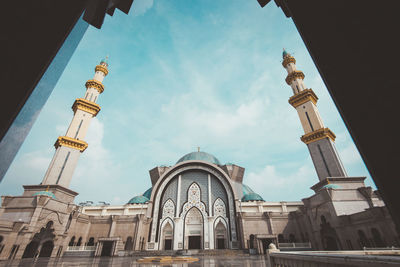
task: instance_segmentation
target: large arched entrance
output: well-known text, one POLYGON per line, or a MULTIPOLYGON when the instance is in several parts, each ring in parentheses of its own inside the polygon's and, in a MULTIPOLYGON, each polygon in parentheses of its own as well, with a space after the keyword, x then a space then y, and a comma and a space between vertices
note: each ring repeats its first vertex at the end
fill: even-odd
POLYGON ((192 207, 187 213, 185 219, 185 249, 201 249, 203 248, 202 244, 203 240, 203 216, 201 212, 196 207, 192 207))
POLYGON ((227 229, 225 225, 222 220, 220 220, 215 227, 214 234, 215 232, 215 248, 218 249, 226 249, 227 247, 227 229))
POLYGON ((173 248, 173 226, 172 226, 170 221, 168 219, 164 226, 162 232, 162 242, 163 246, 162 249, 167 250, 172 250, 173 248))
POLYGON ((36 256, 37 255, 40 257, 50 257, 54 247, 54 245, 53 241, 55 237, 53 226, 53 222, 49 221, 46 225, 46 227, 42 227, 40 231, 33 236, 32 240, 26 247, 23 254, 22 258, 32 258, 36 256))

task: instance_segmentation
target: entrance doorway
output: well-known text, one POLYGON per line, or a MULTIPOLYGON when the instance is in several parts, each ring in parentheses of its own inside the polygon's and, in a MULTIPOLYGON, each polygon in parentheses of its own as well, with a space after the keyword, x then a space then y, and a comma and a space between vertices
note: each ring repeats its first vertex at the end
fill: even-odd
POLYGON ((170 239, 165 239, 164 245, 164 249, 167 250, 172 250, 172 240, 170 239))
POLYGON ((189 249, 201 249, 201 237, 199 236, 189 236, 189 249))
POLYGON ((225 239, 223 238, 217 238, 217 249, 225 249, 225 239))
POLYGON ((203 233, 203 216, 199 209, 196 208, 196 207, 192 207, 187 213, 185 219, 185 240, 184 249, 201 249, 203 248, 202 243, 203 237, 202 239, 203 233))
POLYGON ((226 248, 227 234, 226 226, 224 225, 222 221, 219 221, 216 226, 214 231, 215 235, 215 248, 218 249, 224 249, 226 248))
POLYGON ((101 256, 112 256, 112 250, 114 241, 105 241, 101 242, 103 243, 102 251, 101 252, 101 256))

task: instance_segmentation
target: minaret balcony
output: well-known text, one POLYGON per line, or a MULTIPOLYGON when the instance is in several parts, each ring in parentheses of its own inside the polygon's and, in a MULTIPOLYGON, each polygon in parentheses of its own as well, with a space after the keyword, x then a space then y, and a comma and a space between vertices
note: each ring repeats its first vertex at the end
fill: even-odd
POLYGON ((104 66, 102 65, 97 65, 95 68, 96 73, 98 71, 99 71, 103 72, 106 77, 108 73, 108 69, 104 66))
POLYGON ((291 84, 294 80, 299 78, 300 79, 304 79, 305 77, 304 73, 303 72, 298 70, 294 70, 294 71, 288 74, 285 80, 286 81, 288 85, 292 85, 291 84))
POLYGON ((100 110, 101 109, 99 105, 95 103, 82 98, 77 98, 79 99, 76 99, 72 107, 72 111, 73 110, 75 114, 77 110, 82 110, 89 113, 93 115, 93 117, 97 115, 100 110))
POLYGON ((314 104, 315 105, 316 105, 318 98, 312 89, 305 89, 300 92, 290 97, 288 102, 295 108, 309 101, 313 102, 314 104))
POLYGON ((88 146, 88 144, 84 141, 80 140, 65 136, 59 136, 57 140, 54 145, 56 148, 56 149, 61 146, 63 146, 73 148, 78 150, 81 152, 83 152, 88 146))
POLYGON ((336 136, 335 135, 329 128, 321 128, 310 133, 306 134, 301 137, 301 141, 302 141, 306 144, 308 144, 325 138, 329 138, 333 141, 335 141, 336 136))
POLYGON ((285 69, 287 65, 291 63, 296 64, 296 61, 294 57, 290 56, 285 56, 285 57, 282 63, 282 64, 285 69))
POLYGON ((96 80, 92 79, 90 80, 88 80, 85 85, 87 89, 88 88, 94 88, 101 94, 104 90, 104 85, 100 82, 96 80))

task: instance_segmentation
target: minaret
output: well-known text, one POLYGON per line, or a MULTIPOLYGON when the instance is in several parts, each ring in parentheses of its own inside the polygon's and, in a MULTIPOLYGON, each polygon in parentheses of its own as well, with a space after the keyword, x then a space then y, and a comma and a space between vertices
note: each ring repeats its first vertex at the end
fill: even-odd
POLYGON ((305 134, 300 139, 307 145, 320 182, 329 177, 346 177, 347 175, 335 147, 334 143, 336 136, 330 129, 325 127, 319 113, 316 105, 318 98, 312 89, 306 88, 303 81, 305 76, 303 72, 296 69, 296 59, 284 50, 283 53, 283 60, 282 65, 287 70, 288 74, 286 78, 286 83, 291 86, 294 95, 289 98, 289 102, 297 111, 305 134))
POLYGON ((90 123, 91 119, 97 115, 100 110, 100 106, 95 102, 98 100, 98 96, 104 91, 104 86, 102 82, 104 78, 108 73, 108 67, 107 58, 100 62, 100 64, 95 67, 95 74, 93 79, 87 81, 85 85, 87 89, 84 98, 77 98, 72 106, 72 108, 74 115, 65 136, 61 136, 56 140, 55 145, 56 151, 42 182, 43 185, 59 185, 68 188, 71 181, 72 176, 77 164, 80 155, 88 146, 84 139, 90 123))

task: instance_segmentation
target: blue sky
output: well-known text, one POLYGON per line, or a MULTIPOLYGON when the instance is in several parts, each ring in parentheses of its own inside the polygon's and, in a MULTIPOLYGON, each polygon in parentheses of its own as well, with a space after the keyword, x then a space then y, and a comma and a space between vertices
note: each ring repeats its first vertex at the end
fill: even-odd
POLYGON ((105 91, 97 101, 103 109, 92 122, 86 140, 90 147, 82 154, 70 187, 79 193, 76 202, 88 200, 124 204, 132 197, 142 193, 151 186, 148 170, 160 165, 173 165, 181 156, 198 149, 213 154, 223 163, 231 162, 246 168, 244 181, 267 201, 295 201, 311 195, 310 187, 318 181, 306 145, 299 140, 303 132, 296 110, 287 103, 292 91, 285 82, 286 72, 281 63, 283 46, 296 57, 298 68, 305 73, 305 84, 319 96, 318 107, 325 125, 335 132, 337 149, 349 176, 367 176, 366 184, 375 187, 345 126, 291 19, 286 18, 281 10, 272 2, 262 9, 255 0, 190 0, 135 0, 128 16, 117 10, 112 18, 107 16, 101 30, 89 27, 53 92, 0 185, 1 195, 18 195, 22 193, 22 184, 40 184, 54 152, 53 144, 59 135, 64 135, 73 115, 71 106, 76 98, 85 96, 85 82, 93 77, 94 68, 105 55, 109 55, 109 75, 104 79, 105 91))

